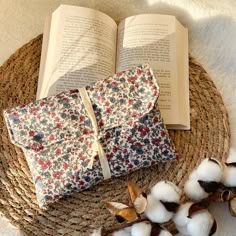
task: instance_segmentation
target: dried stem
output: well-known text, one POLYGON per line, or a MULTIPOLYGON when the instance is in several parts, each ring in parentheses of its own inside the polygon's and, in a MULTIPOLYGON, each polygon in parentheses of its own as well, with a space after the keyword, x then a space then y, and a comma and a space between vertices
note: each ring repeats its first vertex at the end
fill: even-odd
POLYGON ((225 188, 219 189, 215 192, 214 192, 211 194, 206 198, 202 200, 202 202, 210 204, 212 202, 224 202, 229 201, 236 196, 235 190, 232 190, 234 189, 223 187, 225 188))

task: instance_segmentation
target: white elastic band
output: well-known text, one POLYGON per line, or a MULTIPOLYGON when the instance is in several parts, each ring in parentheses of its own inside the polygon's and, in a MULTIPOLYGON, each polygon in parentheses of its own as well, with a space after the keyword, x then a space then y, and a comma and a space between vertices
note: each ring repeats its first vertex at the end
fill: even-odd
POLYGON ((98 139, 98 127, 96 119, 92 106, 90 99, 85 88, 79 88, 80 95, 83 103, 84 104, 89 117, 91 119, 92 125, 94 129, 96 137, 95 145, 93 145, 98 153, 99 158, 101 165, 104 178, 104 179, 108 179, 112 177, 111 176, 109 165, 103 149, 101 144, 98 139))

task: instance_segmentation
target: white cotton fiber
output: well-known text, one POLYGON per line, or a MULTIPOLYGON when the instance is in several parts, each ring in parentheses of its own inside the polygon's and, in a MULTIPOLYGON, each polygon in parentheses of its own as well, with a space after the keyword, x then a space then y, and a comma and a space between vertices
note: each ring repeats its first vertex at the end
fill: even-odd
POLYGON ((169 202, 179 202, 181 194, 181 190, 173 183, 168 181, 161 181, 154 185, 151 190, 151 194, 157 199, 169 202))
POLYGON ((199 175, 198 177, 197 171, 198 170, 194 169, 189 176, 189 179, 192 180, 199 180, 199 175))
POLYGON ((230 148, 229 153, 227 159, 227 161, 225 162, 230 163, 235 163, 236 161, 236 149, 234 148, 230 148))
POLYGON ((100 229, 94 230, 92 234, 89 235, 91 236, 101 236, 101 227, 100 229))
POLYGON ((131 236, 150 236, 151 231, 152 227, 150 223, 146 222, 142 222, 134 224, 131 228, 131 236))
POLYGON ((198 180, 192 179, 193 180, 188 179, 185 184, 184 187, 184 191, 187 196, 191 199, 194 200, 199 201, 207 197, 208 197, 209 194, 205 192, 198 182, 196 181, 198 180))
POLYGON ((173 218, 173 222, 175 223, 177 229, 181 235, 202 236, 209 236, 209 233, 213 225, 214 221, 213 217, 212 216, 207 209, 202 209, 204 210, 197 211, 190 216, 189 215, 189 210, 190 208, 193 204, 193 202, 188 202, 180 206, 176 214, 175 214, 173 218))
POLYGON ((236 167, 232 166, 227 166, 225 165, 223 170, 223 174, 221 182, 226 186, 231 187, 236 187, 236 167))
POLYGON ((214 222, 214 220, 210 213, 209 214, 208 210, 203 210, 205 211, 201 211, 193 215, 191 220, 190 221, 187 226, 187 229, 191 236, 209 236, 210 231, 214 222))
POLYGON ((172 236, 172 235, 169 231, 165 230, 162 230, 159 235, 160 236, 172 236))
POLYGON ((145 210, 145 214, 148 218, 149 219, 153 222, 158 223, 163 223, 168 221, 172 218, 173 214, 172 212, 167 211, 163 204, 158 200, 151 194, 150 193, 147 197, 147 206, 145 210))
POLYGON ((131 227, 127 227, 123 229, 115 232, 114 231, 113 236, 131 236, 131 227))
POLYGON ((213 161, 209 159, 207 158, 203 160, 197 168, 197 175, 198 175, 200 180, 207 181, 213 181, 220 182, 220 181, 222 177, 222 167, 218 160, 211 158, 216 161, 213 161))
POLYGON ((186 203, 181 205, 178 209, 178 211, 174 215, 172 219, 176 226, 176 227, 181 234, 186 235, 187 235, 187 225, 190 221, 190 218, 188 218, 189 210, 190 206, 194 203, 190 202, 186 202, 186 203))

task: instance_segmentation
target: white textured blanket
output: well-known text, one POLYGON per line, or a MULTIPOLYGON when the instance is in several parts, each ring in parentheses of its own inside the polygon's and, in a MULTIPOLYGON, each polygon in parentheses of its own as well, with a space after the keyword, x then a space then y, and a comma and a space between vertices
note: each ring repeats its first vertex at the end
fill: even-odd
MULTIPOLYGON (((181 22, 189 28, 189 34, 190 52, 203 66, 209 74, 220 92, 229 114, 231 133, 231 150, 229 158, 236 160, 236 61, 236 2, 233 0, 215 1, 205 0, 172 0, 145 0, 106 0, 94 1, 74 0, 69 1, 51 0, 46 1, 38 0, 12 0, 8 1, 0 1, 0 30, 1 34, 0 41, 0 64, 10 56, 15 50, 34 37, 43 32, 44 17, 57 7, 60 3, 86 6, 100 10, 108 14, 117 20, 121 19, 130 15, 142 13, 159 13, 176 15, 181 22)), ((226 204, 217 204, 211 207, 218 223, 218 229, 215 235, 222 236, 231 236, 236 235, 236 218, 231 217, 226 204)), ((13 229, 10 224, 6 224, 3 218, 0 221, 0 235, 5 236, 21 235, 18 231, 13 229)))

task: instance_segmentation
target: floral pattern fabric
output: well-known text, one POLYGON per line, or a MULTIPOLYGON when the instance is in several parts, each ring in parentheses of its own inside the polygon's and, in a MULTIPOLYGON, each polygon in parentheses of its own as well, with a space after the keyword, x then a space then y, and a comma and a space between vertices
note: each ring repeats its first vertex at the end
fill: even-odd
MULTIPOLYGON (((72 192, 84 190, 104 180, 99 158, 93 147, 96 138, 91 121, 83 104, 78 90, 71 90, 18 107, 4 111, 6 122, 12 142, 23 149, 35 183, 38 202, 40 207, 44 207, 64 196, 70 195, 72 192)), ((151 69, 146 64, 120 73, 85 87, 91 101, 99 129, 98 138, 103 147, 110 169, 112 177, 125 175, 138 169, 155 165, 160 161, 176 159, 177 155, 173 144, 169 137, 157 106, 157 101, 159 93, 159 87, 151 69)))

